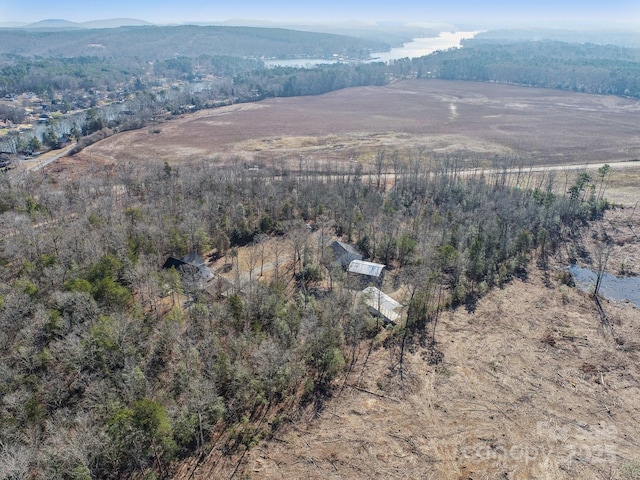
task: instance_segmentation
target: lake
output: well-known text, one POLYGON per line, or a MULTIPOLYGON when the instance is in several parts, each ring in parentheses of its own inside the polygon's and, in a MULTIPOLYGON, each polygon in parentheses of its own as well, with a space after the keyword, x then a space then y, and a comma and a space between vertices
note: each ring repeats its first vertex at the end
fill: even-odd
MULTIPOLYGON (((394 48, 385 52, 375 52, 371 54, 371 61, 377 61, 388 62, 404 58, 416 58, 427 55, 439 50, 444 50, 452 48, 460 48, 462 39, 468 39, 472 38, 479 32, 475 31, 466 31, 464 32, 443 32, 437 37, 431 37, 417 38, 410 42, 406 43, 401 47, 394 48)), ((269 67, 283 66, 281 67, 312 68, 318 65, 337 63, 343 61, 339 58, 333 59, 298 59, 276 60, 265 60, 265 65, 269 67)))
POLYGON ((424 56, 440 50, 446 50, 452 48, 460 48, 462 40, 473 38, 478 32, 472 30, 467 32, 443 32, 437 37, 418 38, 397 48, 393 48, 387 52, 371 53, 372 61, 380 61, 387 62, 404 58, 416 58, 424 56))

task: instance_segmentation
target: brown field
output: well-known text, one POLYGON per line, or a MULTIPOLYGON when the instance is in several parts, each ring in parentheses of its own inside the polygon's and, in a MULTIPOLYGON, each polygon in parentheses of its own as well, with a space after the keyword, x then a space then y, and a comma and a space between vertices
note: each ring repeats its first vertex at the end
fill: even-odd
POLYGON ((117 135, 86 149, 80 158, 90 161, 144 161, 148 159, 177 162, 187 159, 240 158, 250 163, 288 159, 297 161, 300 156, 319 161, 342 161, 353 159, 367 163, 381 150, 415 152, 420 148, 427 152, 458 155, 468 160, 482 160, 507 155, 517 157, 525 164, 577 164, 624 161, 640 158, 640 101, 609 96, 599 96, 532 88, 479 83, 414 80, 397 82, 385 87, 354 88, 312 97, 280 98, 204 111, 182 117, 154 127, 117 135))
POLYGON ((638 404, 639 389, 638 346, 638 312, 612 305, 608 312, 620 323, 612 333, 603 331, 590 301, 576 290, 545 286, 537 274, 527 282, 514 282, 502 290, 492 291, 473 315, 460 310, 446 314, 438 337, 445 360, 441 366, 428 366, 424 350, 416 349, 408 361, 404 392, 397 376, 390 375, 391 353, 383 348, 374 351, 365 369, 361 363, 346 381, 347 387, 336 395, 317 416, 307 411, 304 420, 277 433, 275 441, 261 443, 242 463, 243 472, 250 478, 355 478, 518 479, 621 478, 640 456, 638 404))

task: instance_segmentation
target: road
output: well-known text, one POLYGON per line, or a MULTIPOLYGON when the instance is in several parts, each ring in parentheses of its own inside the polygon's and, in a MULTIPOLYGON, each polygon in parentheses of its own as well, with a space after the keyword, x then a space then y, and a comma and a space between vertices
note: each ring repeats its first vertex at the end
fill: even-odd
MULTIPOLYGON (((629 160, 627 161, 619 161, 598 163, 578 164, 553 165, 539 166, 524 166, 520 168, 510 168, 506 169, 506 173, 531 172, 533 173, 551 171, 584 170, 594 170, 599 169, 608 164, 611 168, 622 169, 627 168, 640 167, 640 160, 629 160)), ((502 169, 493 170, 485 170, 485 173, 503 173, 502 169)))
POLYGON ((71 145, 62 149, 58 150, 53 150, 49 152, 43 154, 33 160, 24 161, 23 163, 27 165, 26 170, 29 171, 37 171, 65 156, 76 146, 76 143, 72 143, 71 145))
POLYGON ((17 167, 7 172, 11 176, 23 174, 26 172, 34 172, 40 170, 61 158, 68 155, 71 150, 76 146, 76 142, 62 149, 49 151, 38 156, 27 160, 23 160, 17 163, 17 167))

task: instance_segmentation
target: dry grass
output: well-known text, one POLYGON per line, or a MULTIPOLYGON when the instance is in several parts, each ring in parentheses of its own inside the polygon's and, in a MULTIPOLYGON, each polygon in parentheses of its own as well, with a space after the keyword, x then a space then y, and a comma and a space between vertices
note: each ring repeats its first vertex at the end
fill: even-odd
POLYGON ((517 281, 503 289, 494 291, 481 301, 474 315, 461 310, 445 314, 438 337, 445 362, 431 367, 422 359, 425 352, 417 347, 405 362, 408 388, 400 389, 398 379, 389 382, 391 351, 379 347, 364 366, 365 351, 360 352, 360 361, 346 382, 361 388, 344 388, 319 412, 308 410, 303 419, 277 432, 278 441, 264 442, 244 458, 240 471, 249 478, 423 478, 446 479, 489 478, 619 478, 626 463, 639 460, 640 445, 636 436, 639 419, 638 352, 621 349, 615 338, 634 339, 640 332, 637 309, 611 304, 606 307, 615 322, 614 331, 603 331, 591 301, 577 290, 563 291, 557 284, 547 288, 539 271, 527 282, 517 281), (544 339, 553 336, 553 345, 544 339))
POLYGON ((415 155, 418 149, 460 156, 470 161, 489 160, 498 155, 511 155, 521 158, 524 163, 548 164, 609 162, 640 158, 640 139, 637 122, 640 106, 636 101, 607 96, 599 96, 521 87, 465 82, 421 81, 401 81, 385 87, 366 87, 349 89, 314 97, 277 98, 255 103, 229 106, 185 116, 162 125, 158 134, 147 129, 121 134, 89 147, 80 156, 86 160, 143 161, 152 158, 158 161, 178 162, 190 159, 260 163, 288 161, 296 164, 300 156, 319 161, 346 161, 353 159, 365 163, 370 162, 381 149, 415 155))
POLYGON ((630 207, 634 207, 640 199, 640 165, 639 167, 620 170, 613 169, 610 178, 605 196, 612 201, 630 207))

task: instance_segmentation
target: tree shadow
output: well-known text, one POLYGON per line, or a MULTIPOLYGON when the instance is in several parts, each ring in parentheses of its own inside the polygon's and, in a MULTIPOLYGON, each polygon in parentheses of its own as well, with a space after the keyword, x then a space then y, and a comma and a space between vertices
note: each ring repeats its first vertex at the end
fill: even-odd
POLYGON ((465 308, 468 313, 475 313, 480 296, 477 292, 471 292, 466 295, 465 300, 465 308))

